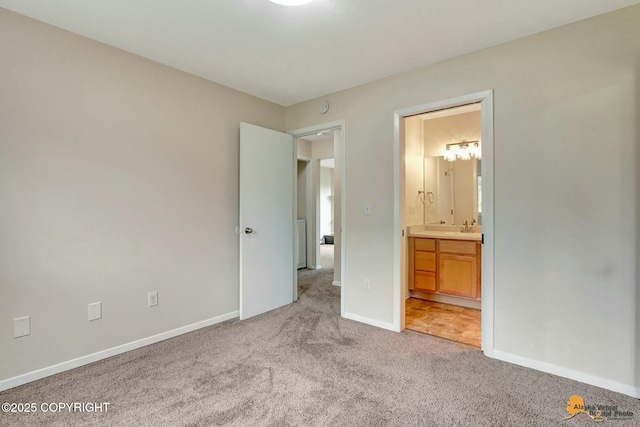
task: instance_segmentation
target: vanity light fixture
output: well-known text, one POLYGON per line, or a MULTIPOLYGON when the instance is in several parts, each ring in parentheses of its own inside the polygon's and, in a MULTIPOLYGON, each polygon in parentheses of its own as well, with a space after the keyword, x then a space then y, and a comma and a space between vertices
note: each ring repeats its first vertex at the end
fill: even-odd
POLYGON ((447 144, 446 149, 444 156, 444 159, 449 162, 457 160, 456 159, 456 153, 451 148, 449 144, 448 146, 447 144))
POLYGON ((460 146, 457 155, 458 159, 463 160, 470 160, 471 158, 471 154, 468 146, 460 146))
POLYGON ((481 159, 481 148, 478 139, 474 141, 465 141, 457 143, 446 144, 446 148, 444 156, 445 160, 449 161, 462 160, 468 160, 472 158, 481 159))

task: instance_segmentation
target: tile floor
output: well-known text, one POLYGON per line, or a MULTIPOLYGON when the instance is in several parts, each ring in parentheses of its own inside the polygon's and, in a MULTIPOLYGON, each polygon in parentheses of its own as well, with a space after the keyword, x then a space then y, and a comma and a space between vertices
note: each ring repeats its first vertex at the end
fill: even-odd
POLYGON ((415 298, 410 298, 406 300, 406 328, 412 330, 448 339, 459 342, 479 348, 481 347, 481 311, 473 309, 452 305, 428 301, 415 298))

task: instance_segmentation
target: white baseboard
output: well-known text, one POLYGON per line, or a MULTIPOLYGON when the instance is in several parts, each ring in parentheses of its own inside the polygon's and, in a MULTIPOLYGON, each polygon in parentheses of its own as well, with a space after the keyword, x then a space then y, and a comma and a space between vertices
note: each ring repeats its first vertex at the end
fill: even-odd
POLYGON ((66 371, 136 349, 187 333, 228 320, 239 317, 239 311, 234 311, 229 313, 178 328, 145 338, 74 359, 24 374, 4 380, 0 381, 0 391, 2 391, 66 371))
POLYGON ((442 303, 464 307, 479 310, 482 308, 481 301, 472 300, 464 298, 453 297, 445 295, 426 293, 413 290, 409 290, 409 296, 424 300, 442 303))
POLYGON ((352 320, 370 325, 395 332, 399 332, 397 328, 393 323, 384 322, 362 316, 351 313, 345 312, 343 316, 344 318, 352 320))
POLYGON ((496 359, 544 372, 603 388, 630 396, 636 398, 640 398, 640 387, 636 387, 581 372, 547 363, 534 360, 493 349, 492 357, 496 359))
POLYGON ((339 287, 341 287, 341 283, 338 281, 334 281, 333 280, 332 285, 339 287))

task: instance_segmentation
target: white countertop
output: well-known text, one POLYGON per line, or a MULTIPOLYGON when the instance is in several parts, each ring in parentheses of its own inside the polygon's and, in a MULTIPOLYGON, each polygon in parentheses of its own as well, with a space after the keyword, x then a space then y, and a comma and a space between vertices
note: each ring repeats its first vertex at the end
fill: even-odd
POLYGON ((457 240, 478 241, 482 241, 482 233, 473 233, 453 232, 431 231, 415 231, 413 232, 409 232, 409 236, 414 237, 421 237, 443 239, 457 240))
POLYGON ((413 237, 435 238, 442 239, 476 241, 482 241, 482 232, 467 233, 458 231, 453 231, 453 229, 457 229, 457 227, 453 226, 434 227, 421 225, 423 226, 410 226, 408 232, 408 236, 413 237), (426 228, 443 228, 443 230, 425 229, 426 228))

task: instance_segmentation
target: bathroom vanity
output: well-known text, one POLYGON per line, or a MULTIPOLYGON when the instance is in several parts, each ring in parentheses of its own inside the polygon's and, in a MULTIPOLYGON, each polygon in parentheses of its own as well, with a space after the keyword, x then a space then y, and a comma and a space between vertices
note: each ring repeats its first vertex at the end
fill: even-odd
MULTIPOLYGON (((481 297, 481 246, 482 234, 478 232, 461 232, 451 231, 446 227, 434 227, 430 230, 424 226, 409 227, 408 244, 408 286, 411 296, 426 299, 451 303, 455 303, 457 299, 480 301, 481 297), (438 296, 446 296, 446 301, 438 298, 438 296)), ((461 305, 470 306, 461 300, 461 305)))

